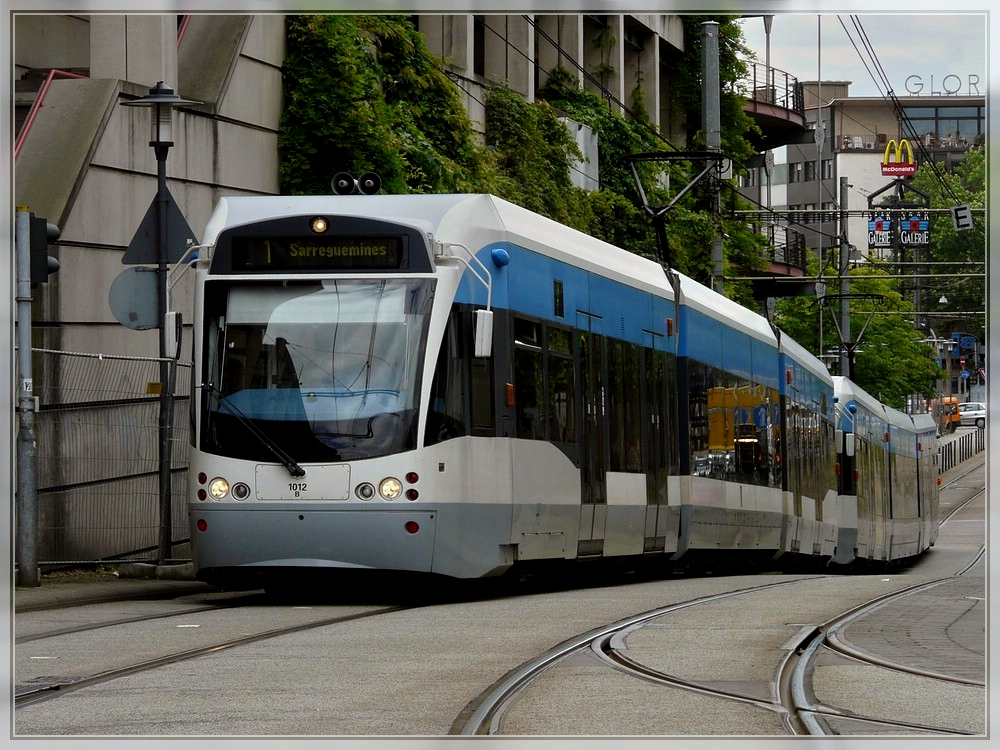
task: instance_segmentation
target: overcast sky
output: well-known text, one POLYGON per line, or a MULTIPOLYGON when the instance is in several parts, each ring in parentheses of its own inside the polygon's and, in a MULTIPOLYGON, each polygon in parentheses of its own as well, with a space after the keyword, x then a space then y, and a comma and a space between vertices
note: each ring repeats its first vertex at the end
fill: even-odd
MULTIPOLYGON (((984 13, 950 14, 919 12, 891 15, 867 13, 851 14, 775 14, 770 33, 770 65, 800 80, 851 81, 850 96, 880 96, 890 89, 897 95, 961 93, 987 94, 987 25, 984 13)), ((742 21, 745 41, 761 63, 765 62, 767 46, 764 19, 760 17, 742 21)))

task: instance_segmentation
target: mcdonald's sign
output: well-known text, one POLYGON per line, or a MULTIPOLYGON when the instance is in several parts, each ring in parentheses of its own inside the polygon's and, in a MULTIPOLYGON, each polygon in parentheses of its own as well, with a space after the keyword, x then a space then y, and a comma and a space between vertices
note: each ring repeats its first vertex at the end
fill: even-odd
POLYGON ((884 176, 910 176, 915 174, 917 165, 914 156, 912 148, 908 140, 900 139, 898 143, 895 139, 890 139, 885 148, 881 171, 884 176), (891 153, 893 160, 889 161, 891 153), (904 152, 906 157, 903 161, 904 152))

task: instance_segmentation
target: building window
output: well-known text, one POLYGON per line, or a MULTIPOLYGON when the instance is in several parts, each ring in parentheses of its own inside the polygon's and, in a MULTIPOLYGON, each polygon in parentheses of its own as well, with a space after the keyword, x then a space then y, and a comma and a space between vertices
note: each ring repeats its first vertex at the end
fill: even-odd
POLYGON ((976 106, 964 107, 933 107, 909 107, 903 109, 903 117, 911 123, 913 130, 926 147, 954 147, 978 144, 984 134, 985 118, 984 108, 976 106))
POLYGON ((816 180, 816 162, 809 161, 804 163, 804 181, 809 182, 816 180))
POLYGON ((833 159, 823 159, 821 165, 821 179, 826 180, 833 179, 833 159))
POLYGON ((803 181, 804 169, 804 164, 800 162, 789 164, 789 183, 798 183, 803 181))
POLYGON ((473 18, 473 71, 474 75, 481 77, 485 76, 485 65, 486 21, 485 16, 475 15, 473 18))

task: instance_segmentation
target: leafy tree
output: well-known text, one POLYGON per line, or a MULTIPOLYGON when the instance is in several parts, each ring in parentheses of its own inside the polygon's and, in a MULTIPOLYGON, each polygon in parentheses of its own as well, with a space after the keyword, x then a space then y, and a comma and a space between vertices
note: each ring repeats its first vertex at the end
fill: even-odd
POLYGON ((503 196, 518 204, 568 225, 580 228, 579 213, 573 210, 574 204, 585 200, 585 193, 571 185, 570 170, 571 162, 583 158, 569 130, 560 120, 557 112, 544 101, 531 105, 521 96, 502 86, 491 88, 486 99, 486 127, 488 142, 495 150, 496 163, 504 177, 503 196))
MULTIPOLYGON (((587 196, 595 220, 584 231, 638 254, 656 258, 656 241, 650 217, 643 211, 634 179, 625 158, 633 154, 678 151, 677 147, 662 138, 640 112, 627 118, 610 109, 604 100, 579 86, 576 78, 564 69, 554 69, 536 95, 570 118, 595 130, 601 144, 599 169, 602 190, 587 196), (629 203, 607 196, 609 192, 629 203)), ((712 274, 711 243, 718 234, 726 235, 725 274, 748 275, 765 268, 766 239, 743 222, 715 213, 707 202, 708 188, 718 187, 705 180, 665 214, 668 245, 666 252, 673 267, 706 284, 712 274)), ((664 206, 705 166, 702 162, 684 161, 640 162, 635 166, 651 205, 664 206), (670 192, 661 186, 667 182, 674 186, 670 192)), ((743 99, 727 94, 722 98, 730 113, 723 117, 723 153, 731 146, 739 153, 738 162, 754 152, 741 127, 756 128, 742 110, 743 99)), ((688 82, 696 77, 698 84, 685 83, 679 97, 701 112, 701 65, 699 44, 697 56, 690 54, 680 63, 677 79, 688 82)), ((748 284, 731 283, 726 286, 726 294, 749 307, 756 307, 748 284)), ((720 26, 731 34, 740 34, 737 25, 727 22, 720 26)), ((726 66, 725 80, 735 80, 739 75, 726 66)), ((694 129, 688 139, 697 143, 702 134, 694 129)), ((701 33, 700 21, 690 26, 689 33, 701 33)), ((735 201, 743 201, 734 190, 727 194, 735 201)))
MULTIPOLYGON (((870 297, 850 299, 851 330, 841 332, 848 343, 856 346, 854 380, 862 388, 886 403, 900 409, 905 408, 907 396, 919 394, 925 397, 933 395, 936 381, 943 375, 934 358, 933 348, 925 341, 926 336, 913 325, 915 306, 898 291, 896 282, 886 273, 867 267, 852 270, 851 294, 870 297)), ((815 297, 793 297, 778 300, 775 323, 796 341, 811 351, 822 351, 840 357, 839 305, 821 306, 815 297)), ((812 257, 808 271, 809 275, 818 274, 818 261, 812 257)), ((830 277, 829 286, 836 284, 836 278, 830 277)))

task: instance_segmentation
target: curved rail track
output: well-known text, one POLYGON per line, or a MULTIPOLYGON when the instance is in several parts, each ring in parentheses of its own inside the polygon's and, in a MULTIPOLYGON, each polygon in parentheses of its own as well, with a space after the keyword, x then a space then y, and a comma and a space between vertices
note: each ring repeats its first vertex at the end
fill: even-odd
MULTIPOLYGON (((862 716, 811 701, 809 685, 816 655, 824 648, 862 663, 941 681, 984 688, 984 680, 946 674, 884 659, 851 646, 841 635, 847 626, 882 607, 953 581, 975 567, 984 557, 985 545, 954 575, 924 582, 873 598, 840 614, 817 626, 806 626, 782 647, 784 656, 776 667, 768 700, 753 692, 722 688, 707 681, 692 680, 656 669, 626 655, 625 642, 628 636, 658 620, 685 609, 711 604, 730 597, 753 595, 776 587, 799 584, 814 585, 816 578, 752 587, 692 600, 658 609, 573 637, 513 670, 471 702, 452 725, 450 733, 462 735, 489 735, 502 733, 503 718, 534 680, 574 655, 589 651, 611 667, 648 682, 749 704, 778 714, 788 733, 795 735, 820 735, 833 734, 823 716, 849 718, 886 730, 965 735, 972 733, 948 727, 862 716)), ((978 489, 950 510, 940 524, 942 528, 961 511, 983 497, 985 490, 978 489)), ((967 471, 948 482, 953 486, 967 476, 967 471)))

